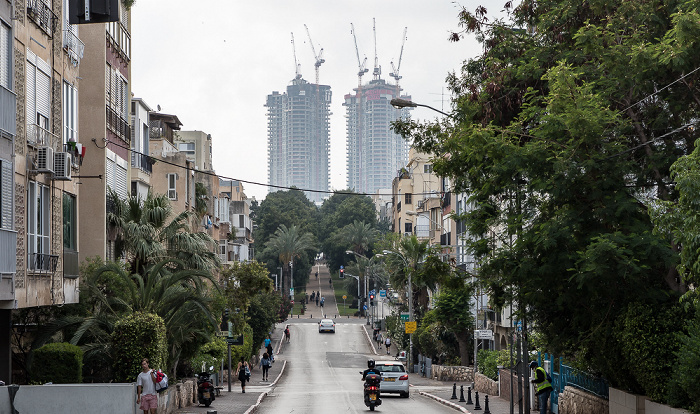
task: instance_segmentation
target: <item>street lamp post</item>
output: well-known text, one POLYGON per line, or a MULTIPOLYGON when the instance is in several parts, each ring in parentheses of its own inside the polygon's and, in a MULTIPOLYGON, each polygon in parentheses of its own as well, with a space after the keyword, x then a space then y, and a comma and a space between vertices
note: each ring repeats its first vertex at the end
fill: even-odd
POLYGON ((415 102, 399 98, 391 99, 390 104, 394 107, 399 109, 409 107, 415 108, 416 107, 424 107, 432 110, 448 117, 452 117, 452 116, 444 112, 427 105, 423 104, 415 103, 415 102))
MULTIPOLYGON (((372 267, 372 260, 384 256, 381 254, 375 254, 373 257, 369 258, 359 253, 355 252, 351 250, 347 250, 345 254, 352 254, 359 257, 363 258, 367 261, 367 265, 364 272, 364 293, 365 303, 368 307, 366 312, 367 322, 368 326, 370 323, 370 310, 368 305, 369 303, 368 279, 369 273, 373 272, 372 267)), ((359 289, 359 283, 360 283, 358 278, 358 291, 359 289)), ((358 295, 359 298, 359 292, 358 295)))
MULTIPOLYGON (((412 281, 412 268, 409 272, 408 276, 409 316, 409 321, 412 322, 414 321, 413 308, 412 281)), ((411 367, 412 359, 412 332, 409 335, 409 352, 407 362, 409 372, 413 372, 412 365, 411 367)), ((401 253, 385 250, 382 252, 385 254, 393 254, 401 258, 406 268, 410 268, 407 260, 401 253)))

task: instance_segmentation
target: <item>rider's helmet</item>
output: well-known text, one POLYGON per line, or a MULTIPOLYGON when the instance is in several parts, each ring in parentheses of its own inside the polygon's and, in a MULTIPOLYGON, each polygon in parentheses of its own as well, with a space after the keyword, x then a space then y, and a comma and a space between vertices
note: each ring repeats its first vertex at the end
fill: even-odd
POLYGON ((369 369, 370 367, 370 369, 375 367, 375 361, 373 359, 369 359, 367 363, 368 367, 369 369))

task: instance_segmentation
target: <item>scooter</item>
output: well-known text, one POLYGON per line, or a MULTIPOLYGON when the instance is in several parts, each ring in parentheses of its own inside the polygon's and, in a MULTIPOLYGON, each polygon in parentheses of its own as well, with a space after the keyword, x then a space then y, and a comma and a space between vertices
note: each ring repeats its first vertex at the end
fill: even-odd
POLYGON ((204 404, 205 407, 209 407, 211 403, 215 400, 215 393, 214 386, 211 380, 211 374, 208 372, 202 372, 198 377, 198 404, 204 404))
POLYGON ((380 391, 381 375, 373 373, 369 373, 365 376, 364 391, 364 401, 366 406, 369 407, 370 411, 374 411, 375 407, 381 405, 382 401, 379 397, 380 391))

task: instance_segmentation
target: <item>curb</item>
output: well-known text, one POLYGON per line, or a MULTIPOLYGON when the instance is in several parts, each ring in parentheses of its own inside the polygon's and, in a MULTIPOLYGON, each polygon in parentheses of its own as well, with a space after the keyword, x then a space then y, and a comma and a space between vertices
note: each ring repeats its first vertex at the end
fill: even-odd
POLYGON ((472 414, 472 413, 465 408, 449 401, 443 399, 434 395, 422 391, 418 391, 418 394, 421 395, 425 396, 436 401, 441 404, 453 409, 454 409, 463 413, 472 414))
MULTIPOLYGON (((270 390, 262 392, 257 400, 257 402, 246 410, 243 414, 252 414, 256 412, 262 402, 267 396, 270 390)), ((281 371, 275 379, 268 387, 274 387, 280 379, 284 373, 287 363, 286 359, 281 370, 281 371)))
POLYGON ((379 355, 379 354, 375 347, 373 342, 370 337, 368 331, 367 333, 366 325, 362 325, 363 329, 364 335, 370 347, 371 347, 374 354, 375 355, 379 355))

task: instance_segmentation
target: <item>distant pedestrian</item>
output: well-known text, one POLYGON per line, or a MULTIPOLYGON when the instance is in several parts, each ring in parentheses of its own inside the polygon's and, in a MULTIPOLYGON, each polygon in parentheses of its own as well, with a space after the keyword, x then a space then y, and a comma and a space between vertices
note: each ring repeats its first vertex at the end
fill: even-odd
POLYGON ((315 272, 315 277, 317 281, 318 279, 318 272, 315 272))
POLYGON ((319 296, 321 295, 317 295, 315 301, 316 299, 316 306, 320 305, 319 304, 319 296))
POLYGON ((320 306, 323 307, 324 307, 325 297, 322 297, 320 302, 320 306))
POLYGON ((378 344, 378 348, 381 349, 382 344, 383 340, 383 337, 381 332, 379 331, 376 336, 376 340, 378 344))
POLYGON ((147 358, 143 358, 141 363, 142 371, 137 378, 137 402, 140 406, 139 408, 146 414, 156 414, 158 405, 157 400, 157 395, 155 387, 157 381, 156 376, 156 371, 149 368, 149 362, 147 358))
POLYGON ((267 347, 266 345, 267 354, 269 355, 270 361, 272 364, 274 361, 274 357, 273 348, 271 342, 268 342, 267 347))
POLYGON ((314 302, 315 300, 315 293, 313 290, 310 298, 311 302, 314 302))
POLYGON ((385 340, 385 344, 387 355, 391 354, 390 353, 391 339, 388 335, 385 340))
POLYGON ((286 327, 284 331, 285 338, 287 343, 291 342, 290 341, 290 332, 289 327, 286 327))
POLYGON ((332 286, 332 278, 329 278, 329 285, 332 286))
POLYGON ((530 382, 536 385, 536 394, 538 398, 540 410, 540 414, 546 414, 548 409, 548 401, 553 388, 551 384, 548 380, 544 368, 540 367, 536 361, 532 361, 530 364, 530 369, 534 370, 535 378, 530 382))
POLYGON ((244 357, 241 357, 236 370, 236 374, 235 374, 241 383, 242 393, 245 393, 245 389, 246 381, 249 381, 250 375, 250 368, 249 363, 245 361, 244 357))
POLYGON ((270 368, 271 364, 270 358, 268 353, 264 353, 260 363, 260 365, 262 369, 262 380, 267 382, 268 378, 268 372, 270 368))

